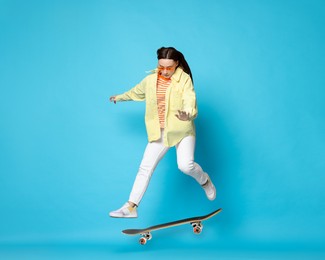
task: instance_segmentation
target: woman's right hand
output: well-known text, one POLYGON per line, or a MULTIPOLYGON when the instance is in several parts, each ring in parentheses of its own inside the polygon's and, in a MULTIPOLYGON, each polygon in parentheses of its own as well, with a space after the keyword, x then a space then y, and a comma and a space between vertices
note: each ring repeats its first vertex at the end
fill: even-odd
POLYGON ((116 103, 116 96, 111 96, 109 100, 111 101, 109 102, 114 102, 115 105, 116 103))

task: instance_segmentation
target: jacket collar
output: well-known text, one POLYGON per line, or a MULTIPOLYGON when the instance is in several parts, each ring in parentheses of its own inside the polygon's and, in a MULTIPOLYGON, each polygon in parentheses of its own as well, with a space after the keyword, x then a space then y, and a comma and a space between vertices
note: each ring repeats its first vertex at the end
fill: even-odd
POLYGON ((174 73, 171 78, 177 81, 178 83, 180 80, 181 76, 183 72, 183 69, 179 67, 178 67, 174 73))

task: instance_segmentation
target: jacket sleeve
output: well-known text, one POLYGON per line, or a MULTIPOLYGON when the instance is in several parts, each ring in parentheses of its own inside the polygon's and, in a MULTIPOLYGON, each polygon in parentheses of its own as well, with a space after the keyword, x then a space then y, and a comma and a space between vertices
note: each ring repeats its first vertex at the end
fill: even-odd
POLYGON ((190 114, 190 120, 192 120, 196 118, 198 112, 196 99, 196 95, 195 93, 193 84, 190 78, 188 78, 185 83, 183 93, 183 111, 190 114))
POLYGON ((145 99, 145 84, 144 80, 138 84, 134 87, 128 91, 115 97, 116 101, 144 101, 145 99))

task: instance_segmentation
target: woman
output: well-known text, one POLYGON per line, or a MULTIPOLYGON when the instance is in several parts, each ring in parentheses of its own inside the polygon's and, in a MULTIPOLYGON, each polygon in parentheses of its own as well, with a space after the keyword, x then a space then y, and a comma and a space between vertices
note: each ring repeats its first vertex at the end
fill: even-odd
POLYGON ((205 192, 208 199, 214 200, 216 196, 216 190, 210 178, 194 160, 195 134, 194 120, 197 115, 196 95, 194 91, 191 71, 182 53, 171 47, 167 48, 163 47, 157 50, 158 66, 152 73, 143 79, 140 83, 130 90, 120 95, 110 97, 110 101, 116 102, 121 101, 146 101, 145 121, 148 138, 148 143, 128 200, 120 209, 110 212, 110 217, 133 218, 137 217, 137 208, 147 188, 153 172, 159 162, 172 145, 176 147, 178 169, 184 173, 192 177, 201 185, 205 192))

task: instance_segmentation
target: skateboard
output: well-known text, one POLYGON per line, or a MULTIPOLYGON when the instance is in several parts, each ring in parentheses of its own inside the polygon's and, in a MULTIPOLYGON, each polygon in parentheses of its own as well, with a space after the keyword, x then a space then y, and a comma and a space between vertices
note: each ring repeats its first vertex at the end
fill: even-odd
POLYGON ((141 235, 139 242, 142 246, 146 244, 149 239, 150 241, 152 237, 151 232, 156 230, 177 226, 182 225, 187 223, 191 224, 193 228, 193 232, 196 234, 200 234, 202 231, 203 227, 202 222, 216 215, 222 211, 221 207, 220 209, 214 211, 209 214, 202 216, 193 217, 170 222, 162 224, 155 225, 147 228, 141 229, 128 229, 121 231, 125 234, 130 235, 141 235))

